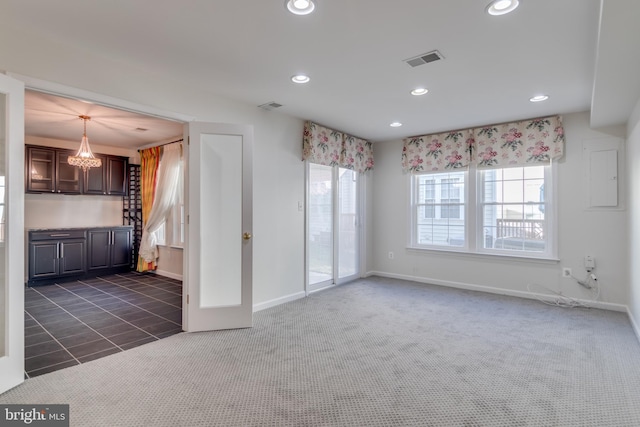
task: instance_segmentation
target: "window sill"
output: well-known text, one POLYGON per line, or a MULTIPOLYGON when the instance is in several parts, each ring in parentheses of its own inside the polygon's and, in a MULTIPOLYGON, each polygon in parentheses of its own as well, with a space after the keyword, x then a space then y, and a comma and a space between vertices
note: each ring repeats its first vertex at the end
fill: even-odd
POLYGON ((556 264, 560 262, 560 259, 555 257, 541 256, 533 256, 513 254, 501 253, 477 252, 471 252, 463 250, 459 250, 443 248, 435 248, 413 247, 409 246, 407 250, 414 253, 426 253, 446 256, 457 255, 464 257, 479 259, 496 260, 509 260, 527 262, 549 264, 556 264))
POLYGON ((183 250, 183 246, 174 245, 160 244, 158 242, 157 246, 160 247, 170 249, 178 249, 183 250))

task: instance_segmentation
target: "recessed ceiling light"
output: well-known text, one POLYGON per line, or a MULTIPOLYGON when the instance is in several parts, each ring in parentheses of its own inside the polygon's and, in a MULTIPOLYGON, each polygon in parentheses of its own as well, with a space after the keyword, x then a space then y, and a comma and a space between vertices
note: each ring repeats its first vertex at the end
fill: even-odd
POLYGON ((494 0, 487 6, 486 11, 491 15, 503 15, 513 11, 517 8, 519 4, 519 0, 494 0))
POLYGON ((389 126, 394 127, 398 127, 402 126, 402 123, 396 121, 389 124, 391 125, 389 126))
POLYGON ((428 89, 424 88, 417 88, 410 91, 411 95, 418 96, 426 94, 428 91, 428 89))
POLYGON ((291 77, 291 80, 295 83, 301 84, 306 83, 310 81, 310 78, 306 75, 302 74, 298 74, 291 77))
POLYGON ((298 15, 306 15, 311 13, 315 8, 315 3, 311 0, 286 0, 285 4, 288 10, 292 13, 298 15))
POLYGON ((531 103, 532 102, 539 102, 547 100, 550 97, 546 95, 537 95, 529 99, 531 103))

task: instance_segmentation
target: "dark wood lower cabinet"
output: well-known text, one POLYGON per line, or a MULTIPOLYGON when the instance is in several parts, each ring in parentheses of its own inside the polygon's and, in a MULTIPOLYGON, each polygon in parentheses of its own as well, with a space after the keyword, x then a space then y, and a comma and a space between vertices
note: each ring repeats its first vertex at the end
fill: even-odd
POLYGON ((132 227, 128 226, 81 229, 33 230, 28 232, 29 259, 28 286, 88 278, 104 274, 111 274, 130 270, 130 263, 132 247, 132 227))
POLYGON ((91 229, 87 231, 88 247, 88 270, 91 271, 106 269, 128 267, 131 255, 132 227, 119 227, 121 228, 101 229, 91 229))

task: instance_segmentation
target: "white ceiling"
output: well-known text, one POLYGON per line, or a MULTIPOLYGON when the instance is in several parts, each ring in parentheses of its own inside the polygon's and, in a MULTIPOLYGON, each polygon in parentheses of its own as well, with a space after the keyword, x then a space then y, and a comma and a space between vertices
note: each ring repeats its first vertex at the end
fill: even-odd
MULTIPOLYGON (((295 16, 286 11, 283 0, 134 0, 48 2, 33 0, 1 0, 0 25, 10 25, 63 44, 73 45, 175 80, 177 76, 194 86, 256 106, 273 101, 284 105, 277 111, 313 121, 375 142, 409 136, 547 115, 591 110, 593 99, 603 100, 592 112, 592 120, 600 126, 624 123, 640 94, 640 87, 625 85, 621 77, 639 82, 637 69, 627 70, 624 76, 606 66, 624 57, 636 58, 640 49, 618 53, 615 40, 623 36, 631 46, 638 43, 638 29, 620 29, 618 23, 622 16, 637 22, 638 0, 606 0, 602 24, 600 22, 600 0, 521 0, 519 9, 505 16, 491 16, 484 12, 489 0, 399 0, 394 2, 363 0, 317 0, 316 12, 307 16, 295 16), (402 60, 437 49, 446 59, 412 69, 402 60), (304 86, 291 83, 290 76, 301 71, 308 74, 312 81, 304 86), (413 98, 408 92, 417 85, 429 88, 428 95, 413 98), (529 97, 543 93, 551 97, 543 103, 529 103, 529 97), (618 102, 623 96, 626 102, 614 111, 606 104, 618 102), (388 127, 396 119, 405 125, 399 128, 388 127), (620 7, 629 5, 634 11, 626 11, 620 7)), ((79 114, 97 115, 101 108, 95 105, 82 105, 31 95, 27 99, 27 132, 64 135, 64 123, 69 125, 75 140, 81 133, 81 121, 73 117, 79 114)), ((116 144, 118 132, 133 135, 127 129, 146 127, 164 137, 175 129, 161 130, 123 113, 104 112, 87 126, 90 141, 103 144, 102 130, 113 130, 113 134, 103 137, 116 144)), ((136 138, 132 143, 142 145, 136 138)))
POLYGON ((179 139, 184 131, 182 123, 171 121, 127 111, 115 109, 95 104, 34 91, 29 90, 25 92, 25 135, 81 142, 84 126, 79 116, 82 115, 92 117, 87 122, 87 135, 91 144, 129 148, 137 148, 157 142, 168 142, 172 139, 179 139))

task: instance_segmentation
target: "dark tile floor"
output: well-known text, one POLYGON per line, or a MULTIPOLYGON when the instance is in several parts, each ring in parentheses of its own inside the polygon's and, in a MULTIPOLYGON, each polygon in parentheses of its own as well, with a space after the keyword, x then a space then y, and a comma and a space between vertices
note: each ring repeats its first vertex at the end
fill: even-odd
POLYGON ((182 285, 180 281, 156 275, 131 272, 72 282, 27 288, 25 292, 25 368, 27 376, 32 377, 82 363, 125 350, 181 332, 182 312, 182 285))

